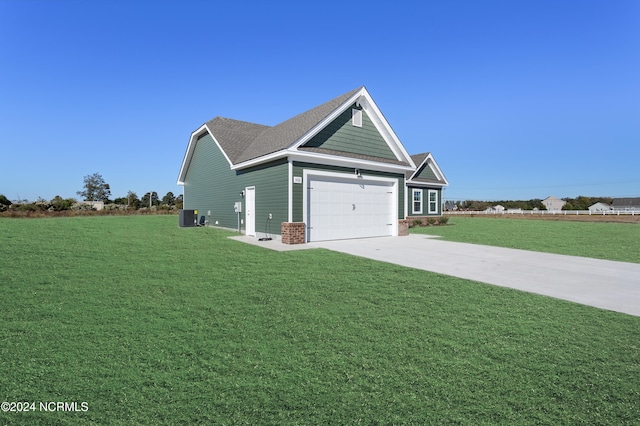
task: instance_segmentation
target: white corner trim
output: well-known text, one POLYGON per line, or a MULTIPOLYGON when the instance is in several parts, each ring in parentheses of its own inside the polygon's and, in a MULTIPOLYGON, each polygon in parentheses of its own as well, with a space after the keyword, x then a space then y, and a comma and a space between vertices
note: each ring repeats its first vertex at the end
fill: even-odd
POLYGON ((290 159, 288 159, 288 222, 293 222, 293 161, 290 159))

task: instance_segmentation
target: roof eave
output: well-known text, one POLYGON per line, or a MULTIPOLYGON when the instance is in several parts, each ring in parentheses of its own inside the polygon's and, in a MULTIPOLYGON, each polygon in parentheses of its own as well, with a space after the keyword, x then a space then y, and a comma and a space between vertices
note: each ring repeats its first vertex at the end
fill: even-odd
POLYGON ((259 165, 279 159, 287 157, 287 150, 281 150, 276 152, 265 155, 252 159, 248 160, 235 164, 231 164, 231 170, 239 170, 259 165))
POLYGON ((208 131, 205 124, 203 124, 191 134, 189 142, 181 166, 179 174, 177 181, 177 185, 184 185, 186 177, 187 170, 193 156, 193 153, 195 149, 195 142, 197 141, 197 137, 203 133, 204 131, 208 131))
POLYGON ((283 150, 230 166, 232 170, 238 170, 256 166, 283 158, 287 158, 291 161, 298 161, 326 165, 331 165, 381 171, 387 171, 397 173, 403 173, 414 169, 411 165, 392 164, 360 159, 317 153, 311 153, 291 149, 287 150, 283 150))
POLYGON ((370 170, 385 171, 404 174, 407 171, 413 170, 412 165, 407 165, 387 163, 355 158, 345 157, 319 153, 313 153, 301 151, 292 151, 289 152, 289 158, 293 161, 302 161, 325 165, 331 165, 370 170))
POLYGON ((407 185, 416 186, 432 187, 435 186, 440 187, 444 187, 448 186, 448 183, 444 182, 430 182, 418 181, 409 179, 405 181, 407 185))
POLYGON ((182 186, 185 184, 186 174, 194 153, 198 138, 206 132, 210 135, 231 167, 232 163, 228 156, 209 128, 206 123, 191 134, 190 139, 181 167, 177 182, 177 184, 182 186))
POLYGON ((406 181, 411 182, 420 182, 412 180, 416 175, 424 166, 428 166, 430 162, 436 175, 438 178, 438 180, 443 182, 442 186, 447 186, 449 185, 448 181, 435 160, 435 159, 431 153, 428 153, 420 165, 416 167, 414 172, 411 177, 406 181))
POLYGON ((290 145, 290 150, 295 150, 306 143, 320 131, 328 125, 353 104, 357 102, 366 110, 374 125, 383 137, 398 160, 409 163, 415 169, 414 162, 381 112, 364 86, 361 88, 336 108, 326 117, 310 129, 296 141, 290 145))

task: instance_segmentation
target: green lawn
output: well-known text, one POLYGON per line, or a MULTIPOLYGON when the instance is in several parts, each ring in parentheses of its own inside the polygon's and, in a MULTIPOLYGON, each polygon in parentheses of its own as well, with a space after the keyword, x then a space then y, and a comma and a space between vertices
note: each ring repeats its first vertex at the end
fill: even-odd
POLYGON ((640 318, 322 250, 308 250, 280 253, 227 239, 228 232, 207 228, 178 228, 176 216, 127 216, 44 219, 0 219, 0 400, 87 402, 87 412, 0 412, 0 424, 465 424, 631 425, 640 423, 640 318))
POLYGON ((410 232, 442 236, 446 240, 554 253, 636 263, 640 263, 640 224, 636 223, 575 222, 569 221, 555 221, 528 219, 507 219, 451 216, 448 226, 413 227, 410 232))

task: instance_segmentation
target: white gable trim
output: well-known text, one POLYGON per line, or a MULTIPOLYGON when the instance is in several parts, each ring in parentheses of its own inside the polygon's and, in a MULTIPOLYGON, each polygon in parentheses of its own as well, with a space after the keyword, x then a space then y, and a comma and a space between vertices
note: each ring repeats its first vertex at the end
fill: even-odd
POLYGON ((415 165, 402 144, 380 111, 368 92, 364 86, 361 89, 349 98, 329 115, 292 144, 289 151, 297 151, 299 147, 303 145, 316 135, 333 121, 341 114, 355 103, 363 108, 376 128, 396 157, 398 161, 406 162, 415 168, 415 165))
POLYGON ((182 163, 179 175, 177 182, 178 185, 184 185, 188 168, 192 160, 198 138, 204 134, 208 133, 216 144, 218 148, 222 153, 231 167, 232 163, 226 153, 221 147, 219 143, 214 136, 206 124, 204 124, 191 134, 190 140, 182 163))
POLYGON ((393 152, 396 156, 398 160, 407 162, 414 167, 416 166, 408 153, 376 104, 364 87, 362 90, 363 93, 357 102, 367 114, 375 126, 378 131, 383 137, 393 152))
POLYGON ((440 186, 447 186, 450 184, 448 182, 431 153, 429 153, 425 158, 421 164, 416 168, 414 173, 411 178, 407 180, 407 184, 419 185, 440 186), (414 181, 413 178, 416 177, 423 168, 424 167, 430 167, 436 176, 443 183, 427 183, 419 181, 414 181))
POLYGON ((357 92, 349 98, 324 119, 317 124, 301 137, 290 146, 289 150, 295 150, 307 142, 324 128, 332 122, 360 97, 361 92, 365 89, 363 88, 357 92))

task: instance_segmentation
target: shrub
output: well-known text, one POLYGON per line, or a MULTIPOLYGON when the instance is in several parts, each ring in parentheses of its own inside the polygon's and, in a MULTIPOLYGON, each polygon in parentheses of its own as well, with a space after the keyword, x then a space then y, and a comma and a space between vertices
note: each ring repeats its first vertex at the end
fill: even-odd
POLYGON ((71 206, 71 210, 78 211, 86 211, 95 210, 91 205, 90 203, 84 202, 79 202, 71 206))
POLYGON ((34 212, 39 210, 35 203, 31 203, 29 204, 22 204, 17 206, 17 210, 22 211, 27 211, 34 212))
POLYGON ((427 224, 432 226, 435 225, 436 221, 436 218, 432 217, 428 217, 430 218, 427 218, 427 224))
POLYGON ((415 227, 424 225, 423 224, 423 223, 422 219, 414 219, 413 222, 413 226, 415 227))
POLYGON ((447 216, 441 216, 438 221, 440 225, 446 225, 448 223, 449 219, 449 217, 447 216))
POLYGON ((76 202, 76 200, 72 198, 64 199, 60 196, 56 196, 51 200, 50 204, 49 211, 59 211, 70 210, 76 202))

